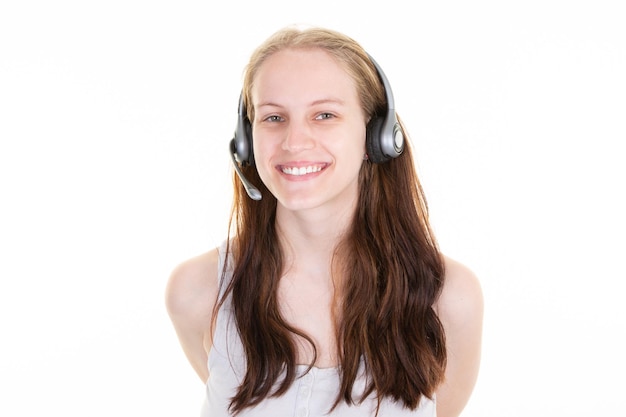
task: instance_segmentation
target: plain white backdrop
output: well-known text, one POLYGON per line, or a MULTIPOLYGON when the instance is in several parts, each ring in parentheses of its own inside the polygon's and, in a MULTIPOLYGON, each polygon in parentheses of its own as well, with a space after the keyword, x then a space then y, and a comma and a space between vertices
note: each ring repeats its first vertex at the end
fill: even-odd
POLYGON ((162 1, 3 1, 0 17, 0 416, 198 416, 204 388, 186 361, 166 314, 162 294, 173 266, 220 243, 225 236, 231 192, 231 167, 226 147, 234 129, 243 68, 252 49, 274 31, 289 24, 321 25, 339 30, 357 39, 382 65, 393 87, 397 110, 409 128, 434 227, 443 251, 469 265, 481 279, 486 302, 483 363, 477 387, 463 417, 619 415, 626 406, 623 393, 626 311, 623 300, 625 212, 626 32, 618 1, 433 2, 383 1, 256 2, 162 1))

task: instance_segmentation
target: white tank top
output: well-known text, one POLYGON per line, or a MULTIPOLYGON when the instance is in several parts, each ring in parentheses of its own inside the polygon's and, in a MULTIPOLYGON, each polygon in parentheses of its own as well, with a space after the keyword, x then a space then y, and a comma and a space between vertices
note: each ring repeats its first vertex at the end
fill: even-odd
MULTIPOLYGON (((239 417, 320 417, 329 415, 339 417, 357 417, 374 416, 377 402, 373 394, 360 403, 349 405, 343 401, 329 414, 331 408, 335 401, 340 384, 340 378, 337 368, 321 368, 313 367, 308 373, 306 365, 298 365, 298 377, 284 395, 276 398, 268 398, 255 407, 247 408, 240 413, 239 417)), ((231 304, 229 300, 219 309, 213 340, 213 344, 208 357, 209 376, 206 387, 206 396, 202 409, 202 417, 226 417, 231 416, 228 410, 229 404, 245 374, 246 368, 245 354, 233 318, 231 304)), ((410 410, 386 397, 381 403, 378 417, 436 417, 436 402, 424 397, 416 410, 410 410)), ((362 373, 355 382, 354 393, 363 392, 365 385, 365 378, 362 373)), ((218 276, 220 276, 225 262, 225 243, 219 249, 219 263, 218 276)), ((230 269, 225 276, 229 280, 232 275, 230 269)))

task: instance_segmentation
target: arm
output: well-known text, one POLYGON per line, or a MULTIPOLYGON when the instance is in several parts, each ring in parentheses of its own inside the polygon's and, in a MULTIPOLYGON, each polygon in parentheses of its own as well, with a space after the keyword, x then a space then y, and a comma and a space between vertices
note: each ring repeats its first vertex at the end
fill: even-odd
POLYGON ((439 417, 456 417, 460 415, 470 397, 476 382, 480 365, 483 313, 483 298, 479 280, 466 266, 446 257, 446 271, 444 288, 435 308, 445 329, 448 359, 445 376, 445 380, 437 390, 437 413, 439 417))
POLYGON ((207 253, 184 262, 175 268, 168 281, 165 294, 166 307, 182 348, 191 365, 202 381, 206 383, 208 376, 208 369, 207 365, 208 353, 212 344, 211 324, 213 309, 217 300, 218 292, 218 261, 217 250, 213 250, 207 253))

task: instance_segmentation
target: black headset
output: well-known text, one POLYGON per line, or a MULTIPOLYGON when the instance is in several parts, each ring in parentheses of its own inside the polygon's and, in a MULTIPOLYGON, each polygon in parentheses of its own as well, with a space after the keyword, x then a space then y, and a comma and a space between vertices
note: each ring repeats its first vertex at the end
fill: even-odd
MULTIPOLYGON (((366 130, 366 148, 369 161, 380 164, 397 157, 403 152, 405 139, 395 112, 395 107, 393 95, 389 82, 382 69, 373 58, 369 56, 384 87, 387 104, 385 114, 374 117, 369 121, 366 130)), ((251 185, 243 175, 238 165, 252 165, 254 160, 252 144, 252 130, 243 98, 243 93, 239 97, 238 114, 238 119, 233 138, 230 142, 230 151, 236 171, 250 197, 256 200, 261 199, 261 194, 255 187, 251 185)))

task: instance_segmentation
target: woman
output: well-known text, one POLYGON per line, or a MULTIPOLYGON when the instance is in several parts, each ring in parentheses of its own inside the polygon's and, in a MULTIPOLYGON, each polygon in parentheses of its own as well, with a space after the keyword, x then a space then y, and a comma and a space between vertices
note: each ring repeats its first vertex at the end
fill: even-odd
POLYGON ((479 367, 483 304, 480 286, 471 270, 440 253, 428 222, 426 203, 415 169, 406 133, 395 115, 391 90, 382 70, 354 40, 334 31, 315 28, 300 30, 287 28, 274 34, 254 52, 245 73, 238 127, 230 147, 237 162, 230 237, 219 247, 183 263, 172 272, 166 295, 167 308, 187 358, 207 388, 205 416, 459 416, 473 390, 479 367))

